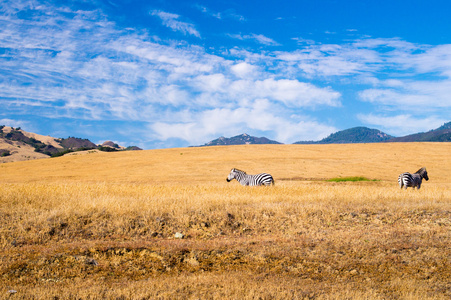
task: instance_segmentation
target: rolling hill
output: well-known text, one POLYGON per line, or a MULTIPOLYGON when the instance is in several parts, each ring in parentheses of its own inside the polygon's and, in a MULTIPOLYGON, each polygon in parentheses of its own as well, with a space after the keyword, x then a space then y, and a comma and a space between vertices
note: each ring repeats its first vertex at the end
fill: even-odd
POLYGON ((52 157, 59 156, 72 152, 87 150, 98 150, 107 152, 125 150, 142 150, 135 146, 126 148, 108 141, 101 145, 97 145, 86 139, 72 137, 64 138, 57 138, 40 135, 35 133, 27 132, 19 128, 15 128, 7 126, 0 126, 0 163, 18 161, 29 160, 52 157))

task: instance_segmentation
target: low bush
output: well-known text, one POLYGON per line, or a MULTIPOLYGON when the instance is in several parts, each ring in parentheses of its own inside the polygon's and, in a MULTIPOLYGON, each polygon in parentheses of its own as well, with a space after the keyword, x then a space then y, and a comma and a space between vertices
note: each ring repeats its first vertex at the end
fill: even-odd
POLYGON ((375 179, 369 179, 365 177, 361 176, 354 176, 350 177, 344 177, 332 178, 326 181, 333 182, 350 182, 367 181, 378 181, 375 179))

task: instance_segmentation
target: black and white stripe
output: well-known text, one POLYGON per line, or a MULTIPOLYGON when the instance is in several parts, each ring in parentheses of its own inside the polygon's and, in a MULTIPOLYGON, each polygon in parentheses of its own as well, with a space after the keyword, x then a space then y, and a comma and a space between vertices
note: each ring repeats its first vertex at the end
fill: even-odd
POLYGON ((255 175, 250 175, 246 174, 246 172, 233 168, 227 178, 227 182, 229 182, 234 179, 236 179, 241 185, 248 186, 258 186, 265 185, 267 186, 275 183, 273 178, 270 174, 264 173, 259 174, 255 175))
POLYGON ((426 168, 423 167, 413 174, 407 172, 405 173, 400 174, 398 178, 398 182, 401 190, 404 186, 406 190, 408 186, 409 187, 420 189, 422 182, 423 177, 426 181, 429 180, 426 168))

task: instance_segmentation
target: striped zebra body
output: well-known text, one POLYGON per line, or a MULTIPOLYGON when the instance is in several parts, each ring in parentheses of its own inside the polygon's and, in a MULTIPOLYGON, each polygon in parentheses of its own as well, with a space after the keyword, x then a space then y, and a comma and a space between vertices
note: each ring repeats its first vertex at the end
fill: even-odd
POLYGON ((247 175, 246 172, 233 168, 227 178, 227 182, 229 182, 234 179, 236 179, 241 185, 246 186, 259 186, 263 185, 267 186, 272 184, 273 186, 274 184, 274 180, 272 176, 270 174, 264 173, 259 174, 255 175, 247 175))
POLYGON ((404 187, 406 190, 408 186, 409 187, 420 189, 422 182, 423 177, 426 181, 429 180, 427 173, 426 168, 422 168, 413 174, 407 172, 405 173, 400 174, 398 178, 398 182, 401 189, 404 187))

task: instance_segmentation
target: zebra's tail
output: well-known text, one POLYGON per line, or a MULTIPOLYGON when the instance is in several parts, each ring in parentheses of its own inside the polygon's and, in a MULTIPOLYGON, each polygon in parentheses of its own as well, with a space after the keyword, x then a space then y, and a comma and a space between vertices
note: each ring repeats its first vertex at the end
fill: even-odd
POLYGON ((275 184, 275 182, 274 177, 271 182, 271 185, 274 186, 275 184))

